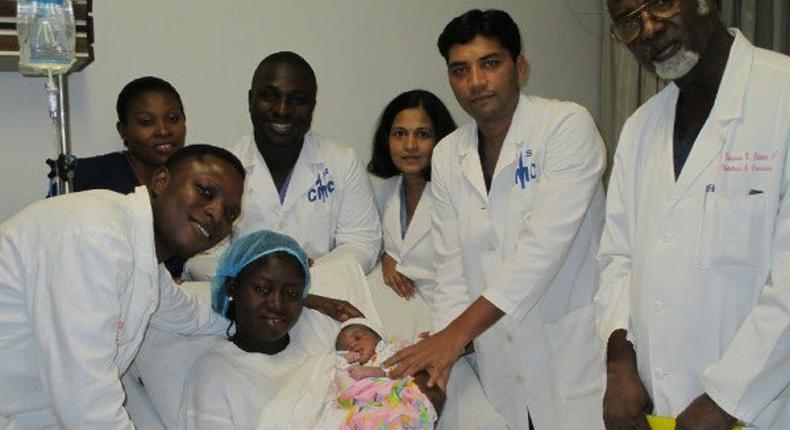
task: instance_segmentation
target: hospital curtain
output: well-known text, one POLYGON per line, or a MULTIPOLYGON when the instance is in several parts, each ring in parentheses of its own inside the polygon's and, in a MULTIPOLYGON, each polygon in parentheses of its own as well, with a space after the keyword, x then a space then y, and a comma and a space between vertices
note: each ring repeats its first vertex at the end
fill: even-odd
MULTIPOLYGON (((663 87, 664 83, 649 71, 639 66, 635 59, 624 45, 612 37, 610 29, 611 22, 606 9, 606 0, 602 0, 603 10, 603 34, 601 86, 601 116, 600 127, 608 151, 610 167, 620 131, 626 119, 644 102, 663 87)), ((728 27, 737 27, 757 46, 789 54, 790 48, 790 0, 717 0, 721 17, 728 27)))
POLYGON ((737 27, 757 46, 786 54, 790 54, 790 7, 790 0, 720 0, 720 13, 724 22, 730 27, 737 27))

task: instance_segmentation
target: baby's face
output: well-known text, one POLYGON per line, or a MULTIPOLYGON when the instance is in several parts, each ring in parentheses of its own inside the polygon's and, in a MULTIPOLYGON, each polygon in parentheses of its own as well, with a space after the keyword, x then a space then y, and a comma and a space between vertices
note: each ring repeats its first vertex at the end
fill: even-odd
POLYGON ((375 352, 376 346, 381 339, 374 331, 362 325, 350 325, 342 330, 339 334, 336 343, 336 349, 341 351, 345 350, 359 354, 359 364, 364 364, 371 359, 375 352))

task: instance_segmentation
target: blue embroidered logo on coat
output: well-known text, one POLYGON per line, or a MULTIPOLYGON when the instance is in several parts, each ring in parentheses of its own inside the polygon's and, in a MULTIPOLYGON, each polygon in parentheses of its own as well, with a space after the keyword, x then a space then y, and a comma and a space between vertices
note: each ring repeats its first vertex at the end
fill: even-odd
POLYGON ((522 189, 526 188, 527 183, 534 181, 537 177, 537 166, 532 160, 533 155, 532 150, 528 150, 524 151, 519 151, 517 166, 515 170, 515 179, 514 183, 519 185, 522 189))
POLYGON ((323 175, 323 180, 320 172, 317 176, 317 179, 313 186, 309 190, 307 194, 307 198, 309 202, 315 202, 319 200, 324 203, 328 199, 330 194, 335 191, 335 185, 333 180, 327 180, 329 170, 324 168, 323 175))

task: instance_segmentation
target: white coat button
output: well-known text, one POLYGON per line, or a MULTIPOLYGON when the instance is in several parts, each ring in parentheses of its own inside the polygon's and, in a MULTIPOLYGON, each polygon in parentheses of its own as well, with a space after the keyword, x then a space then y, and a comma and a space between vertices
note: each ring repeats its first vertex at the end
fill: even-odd
POLYGON ((508 343, 512 343, 513 341, 513 337, 512 335, 508 333, 506 336, 506 339, 508 343))
POLYGON ((654 370, 655 377, 659 380, 663 380, 667 375, 667 374, 663 369, 659 368, 658 368, 654 370))
POLYGON ((656 300, 654 303, 654 310, 657 315, 663 313, 664 309, 663 301, 662 303, 660 300, 656 300))
POLYGON ((669 233, 664 233, 661 238, 662 242, 667 243, 671 242, 674 238, 674 236, 673 235, 669 233))
POLYGON ((488 250, 488 251, 493 253, 493 252, 497 251, 496 250, 495 246, 491 245, 489 245, 488 250))
POLYGON ((519 383, 523 383, 523 379, 521 375, 519 374, 517 374, 516 377, 516 381, 519 383))

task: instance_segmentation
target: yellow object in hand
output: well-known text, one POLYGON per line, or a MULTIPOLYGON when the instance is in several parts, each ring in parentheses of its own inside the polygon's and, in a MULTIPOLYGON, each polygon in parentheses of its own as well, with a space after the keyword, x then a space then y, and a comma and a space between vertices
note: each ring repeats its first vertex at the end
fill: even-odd
MULTIPOLYGON (((651 430, 674 430, 676 427, 676 419, 671 417, 657 416, 651 415, 647 415, 647 420, 651 430)), ((743 430, 743 426, 737 425, 733 427, 733 430, 743 430)))

